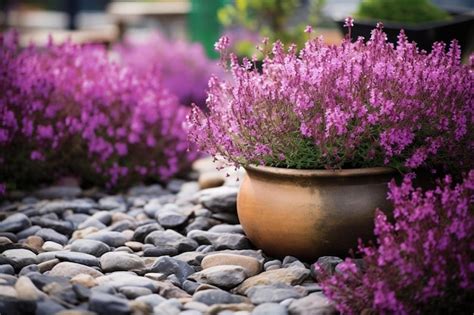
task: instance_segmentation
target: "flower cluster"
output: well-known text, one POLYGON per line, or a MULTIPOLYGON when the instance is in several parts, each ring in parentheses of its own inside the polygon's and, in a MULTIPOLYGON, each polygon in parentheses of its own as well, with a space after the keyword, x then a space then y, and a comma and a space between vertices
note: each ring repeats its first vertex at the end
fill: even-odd
POLYGON ((204 107, 206 97, 207 83, 212 74, 221 74, 222 72, 215 61, 210 60, 206 55, 202 45, 195 43, 192 44, 185 41, 173 41, 168 39, 159 33, 156 33, 148 37, 144 41, 127 39, 122 43, 114 47, 114 51, 118 53, 122 62, 129 66, 138 75, 146 76, 152 73, 154 77, 160 81, 164 87, 177 96, 182 104, 189 105, 194 103, 201 107, 204 107))
POLYGON ((393 224, 382 211, 377 212, 375 222, 375 232, 378 242, 378 247, 360 245, 359 249, 363 255, 363 268, 358 268, 353 260, 349 259, 338 265, 336 273, 332 276, 324 275, 321 283, 325 294, 334 301, 340 312, 344 314, 359 314, 364 310, 371 310, 377 314, 471 314, 474 310, 472 299, 474 288, 474 171, 472 170, 460 185, 453 186, 450 176, 446 177, 443 183, 433 190, 424 193, 419 189, 414 189, 411 182, 407 177, 399 188, 392 182, 389 195, 395 206, 393 224))
MULTIPOLYGON (((278 41, 271 47, 261 49, 266 52, 262 73, 252 69, 252 62, 245 59, 241 65, 232 53, 228 59, 233 80, 226 81, 213 78, 209 81, 208 112, 194 108, 188 120, 190 127, 190 138, 203 150, 218 158, 222 158, 235 165, 262 164, 271 166, 307 169, 379 166, 386 165, 401 169, 414 169, 421 166, 431 167, 453 163, 459 168, 469 169, 473 163, 471 153, 474 148, 474 72, 460 62, 460 48, 454 40, 446 53, 444 43, 435 43, 430 53, 418 50, 415 43, 409 43, 402 30, 396 47, 388 42, 380 24, 366 44, 361 37, 352 43, 348 36, 341 45, 333 46, 324 45, 321 38, 310 39, 299 53, 294 45, 286 48, 278 41)), ((225 41, 221 40, 217 48, 226 52, 225 41)), ((350 31, 352 20, 347 23, 350 31)))
POLYGON ((0 169, 0 181, 12 186, 29 186, 40 180, 51 180, 54 176, 73 175, 81 177, 85 183, 105 184, 110 187, 148 178, 165 180, 188 167, 197 154, 188 152, 188 140, 182 124, 189 110, 179 104, 177 98, 164 89, 157 80, 137 77, 129 69, 111 61, 106 50, 100 46, 80 46, 69 43, 57 45, 51 42, 46 48, 31 46, 25 49, 19 49, 16 34, 6 33, 0 40, 0 169))

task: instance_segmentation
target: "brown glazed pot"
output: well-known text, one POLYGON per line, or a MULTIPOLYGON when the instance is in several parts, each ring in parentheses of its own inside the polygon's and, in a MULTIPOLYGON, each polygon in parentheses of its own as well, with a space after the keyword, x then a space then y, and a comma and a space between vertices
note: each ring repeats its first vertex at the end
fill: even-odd
POLYGON ((257 248, 261 248, 265 253, 275 257, 294 256, 308 262, 314 262, 318 257, 327 255, 346 256, 351 248, 356 250, 358 238, 365 240, 373 238, 374 214, 376 208, 391 211, 392 207, 387 198, 387 184, 397 174, 394 169, 386 167, 334 170, 303 170, 276 168, 260 166, 256 167, 246 167, 247 173, 242 183, 237 200, 237 205, 239 220, 248 237, 257 248))

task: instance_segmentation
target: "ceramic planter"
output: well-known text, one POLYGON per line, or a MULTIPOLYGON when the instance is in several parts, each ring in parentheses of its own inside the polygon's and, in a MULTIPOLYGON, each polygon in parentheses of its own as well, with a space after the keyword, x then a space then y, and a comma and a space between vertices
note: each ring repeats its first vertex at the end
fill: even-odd
POLYGON ((365 240, 373 238, 373 228, 374 214, 376 207, 390 212, 392 207, 387 198, 387 184, 397 174, 394 169, 383 167, 361 169, 329 170, 297 170, 258 166, 246 168, 247 173, 242 183, 237 200, 237 205, 239 220, 246 234, 256 247, 263 249, 265 253, 276 257, 295 256, 308 262, 312 262, 318 257, 328 255, 346 256, 351 248, 356 249, 358 238, 365 240))

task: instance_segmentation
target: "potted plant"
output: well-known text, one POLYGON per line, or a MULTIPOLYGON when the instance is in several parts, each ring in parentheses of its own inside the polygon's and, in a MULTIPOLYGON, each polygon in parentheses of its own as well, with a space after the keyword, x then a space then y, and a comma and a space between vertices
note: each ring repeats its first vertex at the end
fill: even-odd
MULTIPOLYGON (((229 56, 232 79, 224 82, 211 77, 207 101, 208 113, 194 107, 188 119, 188 131, 192 141, 217 159, 223 159, 236 167, 243 166, 248 172, 241 186, 237 202, 239 219, 247 235, 256 246, 275 256, 293 255, 309 261, 323 255, 343 255, 356 246, 358 238, 366 239, 372 236, 375 208, 387 209, 391 206, 386 201, 387 184, 397 173, 426 168, 449 167, 452 162, 460 169, 472 167, 473 131, 473 74, 468 67, 460 64, 460 49, 455 41, 445 53, 445 45, 440 42, 430 54, 418 51, 401 31, 396 48, 388 42, 380 24, 366 44, 361 38, 352 43, 349 36, 338 46, 325 46, 320 38, 310 39, 298 54, 294 45, 286 49, 278 40, 265 56, 262 73, 252 69, 249 59, 239 64, 235 55, 229 56)), ((225 55, 229 42, 222 37, 215 47, 225 55)), ((351 32, 352 20, 348 19, 346 24, 351 32)))
MULTIPOLYGON (((361 36, 367 39, 370 38, 370 32, 378 21, 384 22, 384 29, 390 42, 396 43, 399 31, 403 28, 409 40, 415 41, 419 47, 428 51, 432 49, 432 44, 437 41, 449 42, 455 38, 463 48, 469 47, 469 42, 473 35, 474 29, 474 14, 467 12, 462 13, 458 12, 450 13, 434 5, 428 0, 364 0, 360 2, 357 12, 354 15, 358 21, 352 31, 355 37, 361 36)), ((338 24, 342 31, 343 29, 344 21, 339 20, 338 24)))

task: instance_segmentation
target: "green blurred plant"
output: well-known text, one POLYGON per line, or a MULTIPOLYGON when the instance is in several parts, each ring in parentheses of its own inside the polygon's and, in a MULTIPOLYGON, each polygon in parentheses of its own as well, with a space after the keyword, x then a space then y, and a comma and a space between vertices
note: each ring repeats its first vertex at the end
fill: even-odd
POLYGON ((441 21, 450 19, 450 15, 434 5, 428 0, 363 0, 360 4, 355 18, 366 19, 380 20, 384 22, 401 22, 414 24, 433 21, 441 21))
MULTIPOLYGON (((310 0, 310 8, 307 20, 301 22, 290 26, 292 15, 293 17, 300 5, 300 0, 235 0, 234 4, 229 4, 218 11, 218 18, 222 25, 226 27, 235 26, 240 26, 251 32, 267 38, 271 41, 281 40, 284 44, 295 43, 301 49, 307 38, 304 32, 305 25, 315 25, 322 8, 326 0, 310 0)), ((255 44, 250 40, 241 40, 235 45, 236 52, 240 55, 251 55, 255 50, 255 44)))

